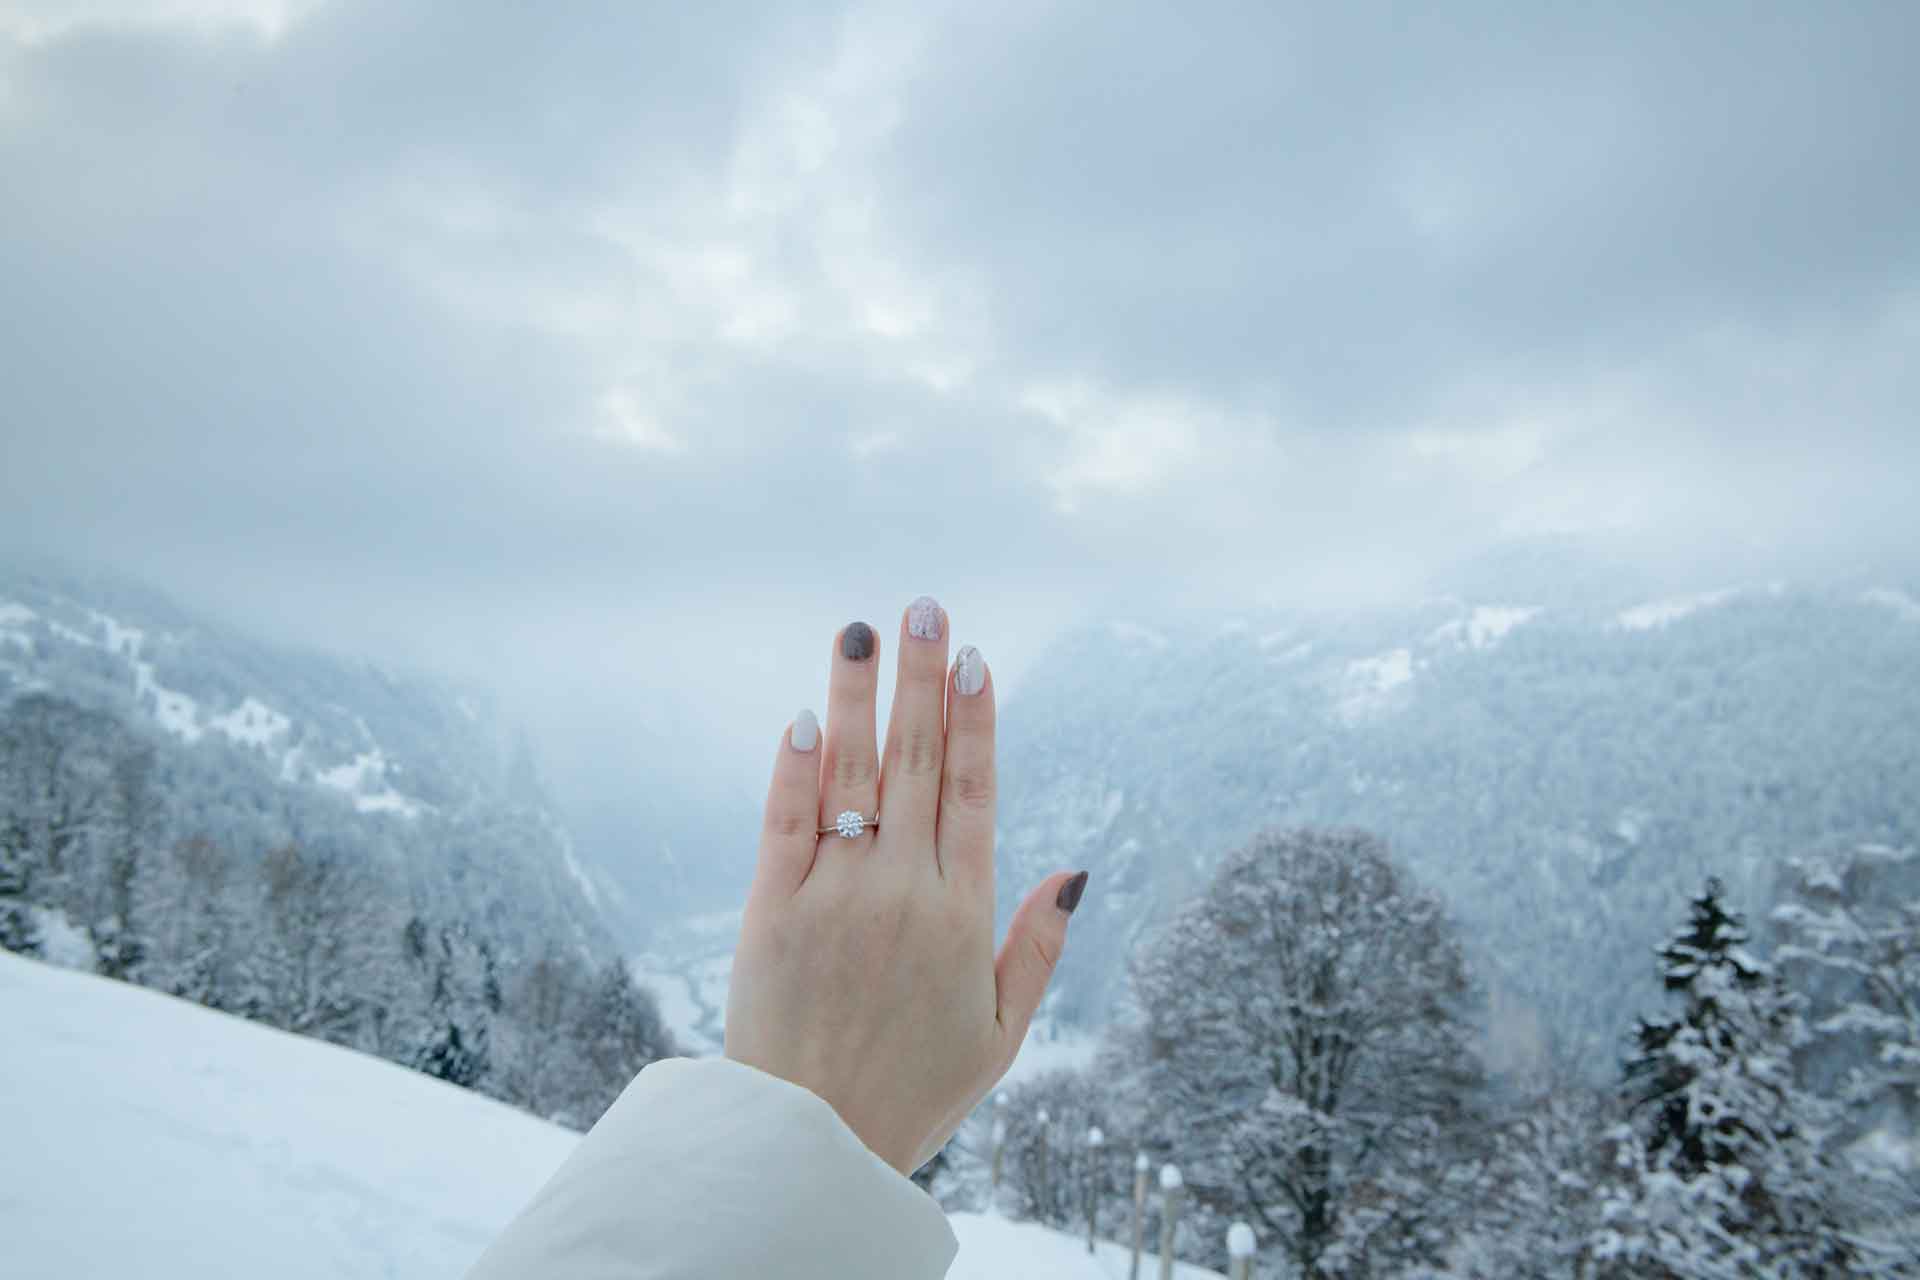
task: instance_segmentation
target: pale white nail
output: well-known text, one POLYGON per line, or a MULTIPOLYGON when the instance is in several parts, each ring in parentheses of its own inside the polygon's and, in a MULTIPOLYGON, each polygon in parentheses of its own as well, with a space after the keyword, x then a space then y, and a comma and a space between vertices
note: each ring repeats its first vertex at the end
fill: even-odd
POLYGON ((790 738, 793 749, 803 753, 812 751, 817 744, 819 737, 819 726, 815 714, 805 708, 797 713, 792 725, 790 738))
POLYGON ((986 678, 986 666, 978 649, 970 645, 960 647, 956 655, 954 680, 956 691, 963 695, 976 695, 984 689, 986 678))
POLYGON ((926 640, 938 640, 942 637, 944 619, 941 607, 932 597, 923 595, 912 602, 907 612, 907 628, 909 636, 926 640))

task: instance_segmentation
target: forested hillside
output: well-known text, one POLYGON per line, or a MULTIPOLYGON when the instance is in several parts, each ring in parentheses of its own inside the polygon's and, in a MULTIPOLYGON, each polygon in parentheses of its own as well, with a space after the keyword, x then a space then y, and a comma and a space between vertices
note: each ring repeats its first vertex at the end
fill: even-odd
POLYGON ((271 650, 187 615, 133 587, 16 576, 0 578, 0 947, 53 956, 293 1031, 365 1050, 575 1123, 590 1122, 643 1062, 672 1050, 650 995, 635 985, 600 916, 605 887, 575 856, 523 745, 502 729, 477 697, 361 665, 271 650))
POLYGON ((1911 594, 1888 586, 1827 590, 1772 586, 1661 599, 1446 601, 1396 614, 1345 617, 1246 617, 1153 628, 1123 622, 1090 626, 1061 640, 1023 682, 1003 715, 1001 850, 1003 899, 1055 866, 1090 866, 1097 889, 1077 927, 1053 1011, 1062 1017, 1104 1022, 1123 989, 1128 955, 1174 905, 1192 894, 1222 854, 1261 827, 1333 824, 1377 831, 1458 920, 1497 1023, 1518 1055, 1609 1073, 1622 1051, 1621 1030, 1654 993, 1652 954, 1673 904, 1716 874, 1742 909, 1761 909, 1785 858, 1863 840, 1910 847, 1920 828, 1920 611, 1911 594))

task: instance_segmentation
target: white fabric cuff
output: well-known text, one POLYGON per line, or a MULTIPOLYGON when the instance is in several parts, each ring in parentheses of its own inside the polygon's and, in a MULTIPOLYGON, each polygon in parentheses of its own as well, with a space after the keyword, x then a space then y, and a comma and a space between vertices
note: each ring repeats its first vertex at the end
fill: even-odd
POLYGON ((678 1280, 683 1277, 788 1277, 809 1280, 879 1277, 932 1280, 945 1275, 958 1246, 938 1204, 866 1147, 826 1102, 805 1089, 725 1058, 664 1060, 645 1067, 563 1165, 469 1273, 469 1280, 678 1280))

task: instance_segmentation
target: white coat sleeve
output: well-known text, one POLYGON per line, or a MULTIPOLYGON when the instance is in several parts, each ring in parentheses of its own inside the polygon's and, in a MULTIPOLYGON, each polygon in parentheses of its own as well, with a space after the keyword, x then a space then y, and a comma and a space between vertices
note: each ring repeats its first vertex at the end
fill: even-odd
POLYGON ((467 1280, 671 1280, 791 1277, 795 1280, 936 1280, 945 1275, 958 1247, 941 1209, 930 1197, 870 1151, 825 1102, 805 1089, 728 1059, 658 1061, 643 1070, 543 1188, 478 1261, 467 1280))

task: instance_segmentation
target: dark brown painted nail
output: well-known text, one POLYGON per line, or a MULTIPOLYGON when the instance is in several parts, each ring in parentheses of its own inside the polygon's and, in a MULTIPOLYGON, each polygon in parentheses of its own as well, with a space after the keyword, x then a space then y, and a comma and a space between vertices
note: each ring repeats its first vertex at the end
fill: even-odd
POLYGON ((863 622, 856 622, 849 625, 843 630, 841 640, 841 650, 844 657, 854 661, 864 661, 872 656, 875 648, 875 633, 869 625, 863 622))
POLYGON ((1057 905, 1064 913, 1071 914, 1078 906, 1089 880, 1090 872, 1082 870, 1062 885, 1056 900, 1057 905))

